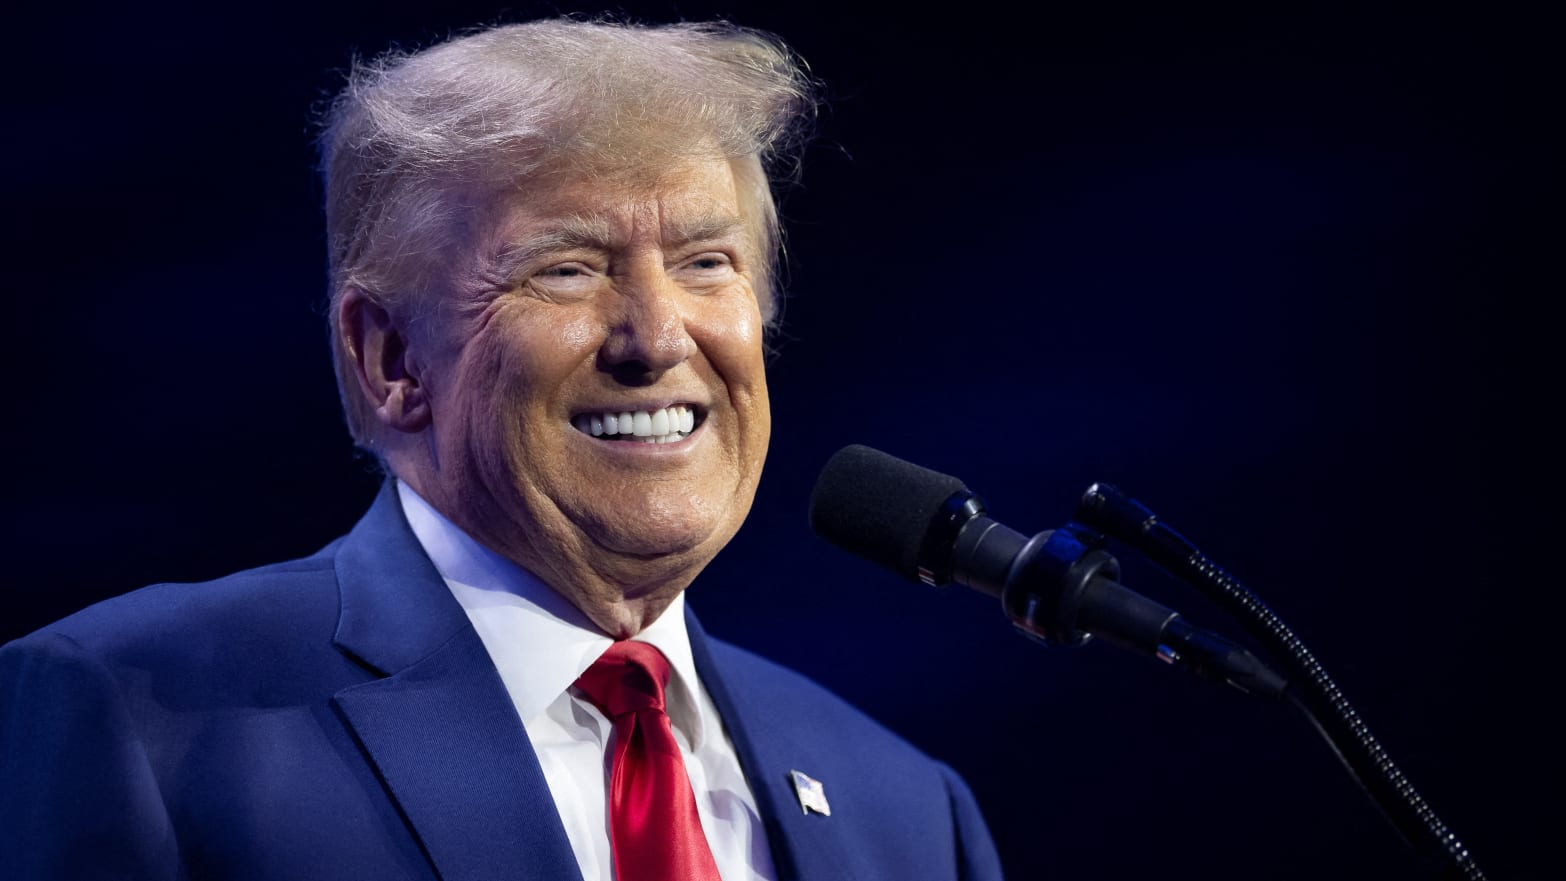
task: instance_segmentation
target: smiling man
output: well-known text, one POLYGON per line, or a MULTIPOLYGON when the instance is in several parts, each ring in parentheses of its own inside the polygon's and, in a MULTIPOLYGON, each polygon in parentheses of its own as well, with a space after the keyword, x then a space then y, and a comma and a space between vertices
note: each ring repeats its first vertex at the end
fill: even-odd
POLYGON ((441 303, 442 319, 419 328, 405 327, 364 288, 347 286, 336 310, 342 350, 374 415, 369 437, 393 474, 470 536, 546 581, 611 636, 630 637, 657 618, 736 532, 751 506, 768 444, 769 430, 758 285, 765 277, 759 206, 744 203, 734 166, 756 158, 733 159, 692 144, 693 156, 671 158, 631 180, 566 169, 496 196, 487 221, 461 248, 478 256, 441 303))
POLYGON ((787 167, 813 105, 808 80, 781 43, 725 24, 651 28, 555 21, 496 28, 358 69, 332 109, 323 138, 334 359, 350 432, 386 469, 386 487, 357 527, 313 556, 196 585, 157 585, 91 608, 0 649, 0 878, 64 878, 823 879, 998 878, 999 865, 970 793, 955 775, 806 680, 703 634, 682 594, 738 530, 750 508, 771 436, 762 339, 772 315, 778 226, 766 168, 787 167))

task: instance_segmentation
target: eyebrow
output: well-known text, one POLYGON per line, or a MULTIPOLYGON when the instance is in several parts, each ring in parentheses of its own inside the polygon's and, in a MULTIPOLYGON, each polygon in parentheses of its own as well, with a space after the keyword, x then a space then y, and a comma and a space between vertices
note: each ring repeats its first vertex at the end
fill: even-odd
POLYGON ((701 215, 681 221, 677 219, 669 222, 672 235, 666 239, 666 244, 678 246, 700 241, 727 237, 745 228, 745 222, 737 216, 712 214, 714 215, 701 215))

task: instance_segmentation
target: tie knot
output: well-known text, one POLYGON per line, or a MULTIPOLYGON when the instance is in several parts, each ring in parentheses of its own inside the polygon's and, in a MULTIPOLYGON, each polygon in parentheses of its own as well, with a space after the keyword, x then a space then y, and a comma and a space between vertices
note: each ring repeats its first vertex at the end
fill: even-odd
POLYGON ((612 719, 630 713, 649 708, 666 713, 664 694, 671 672, 668 661, 657 648, 647 643, 622 639, 614 643, 575 683, 598 708, 612 719))

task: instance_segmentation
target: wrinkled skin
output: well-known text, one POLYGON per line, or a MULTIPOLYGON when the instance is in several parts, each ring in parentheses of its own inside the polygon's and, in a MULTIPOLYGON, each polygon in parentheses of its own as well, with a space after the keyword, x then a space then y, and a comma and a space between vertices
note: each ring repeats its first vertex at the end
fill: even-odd
POLYGON ((342 300, 338 322, 379 421, 375 445, 392 471, 473 538, 544 579, 612 637, 630 636, 654 620, 736 533, 752 502, 771 435, 760 314, 754 283, 762 263, 755 221, 727 159, 684 162, 656 176, 562 175, 540 178, 498 200, 470 224, 468 259, 438 308, 418 317, 390 314, 361 291, 349 291, 342 300), (594 438, 572 427, 572 417, 589 412, 650 409, 671 404, 694 404, 702 415, 695 433, 677 444, 655 445, 594 438))

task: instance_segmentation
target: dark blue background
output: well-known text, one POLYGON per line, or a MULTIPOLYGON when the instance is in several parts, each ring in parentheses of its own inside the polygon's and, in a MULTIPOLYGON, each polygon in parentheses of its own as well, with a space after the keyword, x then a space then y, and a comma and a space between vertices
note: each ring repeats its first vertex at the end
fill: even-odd
MULTIPOLYGON (((1089 482, 1109 479, 1142 498, 1260 591, 1313 646, 1424 793, 1498 878, 1545 878, 1560 775, 1547 671, 1559 579, 1551 499, 1558 369, 1551 308, 1560 295, 1558 205, 1544 191, 1558 158, 1543 137, 1560 107, 1538 21, 1515 12, 1158 10, 1160 5, 1021 12, 960 3, 937 15, 903 9, 653 2, 622 8, 653 20, 722 16, 784 35, 827 84, 831 100, 801 186, 787 194, 791 293, 772 377, 775 442, 751 521, 691 594, 709 630, 806 672, 956 767, 974 784, 1013 878, 1407 878, 1409 864, 1389 830, 1301 720, 1106 647, 1044 652, 1014 636, 990 600, 908 586, 813 539, 804 506, 818 467, 841 444, 863 442, 964 478, 1003 520, 1028 531, 1059 525, 1089 482)), ((306 7, 66 7, 12 16, 6 55, 8 252, 4 640, 144 582, 196 579, 311 551, 352 524, 377 487, 341 429, 321 319, 325 262, 310 117, 353 54, 427 44, 457 28, 575 7, 357 2, 306 7)), ((1218 630, 1235 627, 1201 599, 1125 558, 1127 581, 1218 630)))

